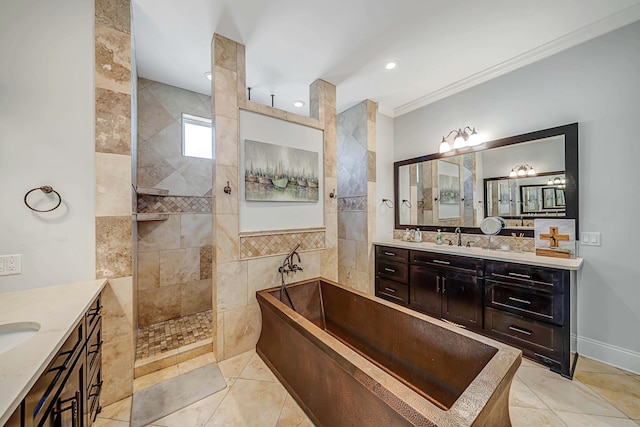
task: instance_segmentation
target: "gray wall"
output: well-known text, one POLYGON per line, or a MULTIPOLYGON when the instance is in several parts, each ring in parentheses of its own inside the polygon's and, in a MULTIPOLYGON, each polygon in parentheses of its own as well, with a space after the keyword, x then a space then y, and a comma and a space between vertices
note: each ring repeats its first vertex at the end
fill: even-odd
POLYGON ((489 140, 579 121, 580 213, 580 230, 602 232, 602 247, 583 246, 580 251, 586 262, 578 275, 578 349, 583 354, 640 373, 640 341, 637 329, 640 324, 640 241, 636 223, 640 209, 640 198, 634 188, 637 184, 640 155, 640 142, 637 137, 640 114, 640 21, 498 78, 396 118, 394 124, 394 159, 398 160, 436 152, 441 136, 451 129, 468 125, 475 126, 485 139, 489 140))
MULTIPOLYGON (((0 56, 4 62, 0 69, 0 182, 0 254, 22 254, 22 275, 0 276, 0 292, 95 279, 95 194, 94 89, 93 2, 70 0, 51 2, 27 1, 0 1, 0 56), (62 195, 63 205, 53 212, 38 214, 31 211, 23 204, 23 197, 29 189, 49 184, 62 195)), ((55 206, 38 190, 30 196, 31 202, 44 209, 55 206)))

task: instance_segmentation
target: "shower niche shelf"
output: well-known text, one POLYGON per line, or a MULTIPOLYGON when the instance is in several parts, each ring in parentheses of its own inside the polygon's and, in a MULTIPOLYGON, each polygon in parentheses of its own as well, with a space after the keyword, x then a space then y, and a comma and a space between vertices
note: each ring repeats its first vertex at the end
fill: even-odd
POLYGON ((139 213, 134 215, 136 215, 136 222, 161 221, 165 221, 168 220, 169 216, 168 214, 148 213, 139 213))

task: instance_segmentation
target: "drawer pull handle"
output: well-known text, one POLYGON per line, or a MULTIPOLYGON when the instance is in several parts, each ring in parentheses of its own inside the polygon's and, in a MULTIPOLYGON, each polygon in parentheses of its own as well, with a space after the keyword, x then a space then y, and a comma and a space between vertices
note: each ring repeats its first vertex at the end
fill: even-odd
POLYGON ((87 353, 88 355, 92 354, 96 354, 100 352, 100 349, 103 343, 103 341, 98 342, 98 343, 90 345, 90 348, 96 348, 95 350, 89 351, 87 353))
POLYGON ((443 294, 446 293, 446 278, 442 277, 441 279, 442 287, 442 292, 443 294))
POLYGON ((508 299, 512 301, 513 301, 525 304, 531 304, 531 302, 526 300, 521 299, 513 297, 509 297, 508 299))
POLYGON ((521 333, 527 335, 532 335, 532 332, 528 331, 527 330, 512 326, 510 326, 509 329, 513 331, 521 333))
POLYGON ((433 260, 433 263, 441 264, 446 265, 450 265, 450 262, 446 261, 437 260, 433 260))
POLYGON ((394 289, 389 287, 385 287, 384 289, 389 292, 395 293, 397 291, 394 289))
POLYGON ((531 279, 531 276, 526 274, 522 274, 510 272, 509 271, 508 275, 520 278, 531 279))
POLYGON ((67 354, 68 355, 63 364, 59 366, 53 367, 49 369, 48 370, 49 374, 50 372, 59 371, 63 371, 67 370, 71 362, 74 358, 74 356, 80 345, 82 340, 79 340, 74 346, 71 350, 66 351, 62 352, 59 353, 59 357, 61 355, 67 354))
POLYGON ((58 409, 54 410, 55 415, 60 415, 65 412, 71 410, 72 416, 72 427, 75 427, 79 425, 79 412, 78 408, 80 399, 80 392, 76 390, 74 397, 67 399, 62 400, 61 398, 58 402, 58 409), (70 401, 71 405, 66 407, 62 407, 62 405, 68 403, 70 401))
POLYGON ((389 256, 396 256, 396 253, 390 252, 385 251, 384 254, 384 255, 389 256))
MULTIPOLYGON (((527 279, 530 279, 530 276, 523 275, 517 276, 517 273, 509 273, 510 276, 515 277, 519 277, 527 279)), ((552 283, 543 282, 539 281, 534 281, 538 284, 544 285, 552 287, 555 285, 552 283)), ((507 276, 500 274, 496 273, 492 273, 492 276, 498 277, 509 278, 509 276, 507 276)))
POLYGON ((395 273, 396 271, 397 270, 393 269, 385 267, 384 269, 386 272, 395 273))

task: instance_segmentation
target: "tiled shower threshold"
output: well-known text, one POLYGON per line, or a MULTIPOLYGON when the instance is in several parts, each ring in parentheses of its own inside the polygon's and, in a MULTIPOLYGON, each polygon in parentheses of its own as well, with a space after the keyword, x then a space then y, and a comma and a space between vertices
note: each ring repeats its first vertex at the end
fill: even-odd
POLYGON ((213 351, 212 342, 212 310, 206 311, 142 327, 138 329, 136 348, 136 358, 134 368, 134 374, 135 378, 160 370, 213 351))

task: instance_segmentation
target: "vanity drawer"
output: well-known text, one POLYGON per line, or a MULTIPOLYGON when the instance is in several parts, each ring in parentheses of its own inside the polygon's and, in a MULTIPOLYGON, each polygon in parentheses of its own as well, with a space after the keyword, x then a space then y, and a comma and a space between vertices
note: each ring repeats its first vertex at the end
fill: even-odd
POLYGON ((537 354, 557 360, 561 360, 563 345, 562 347, 563 327, 540 322, 522 317, 514 314, 504 312, 487 307, 485 309, 485 332, 498 339, 532 351, 534 355, 537 354))
POLYGON ((378 259, 376 262, 376 276, 379 277, 388 279, 407 284, 409 278, 408 269, 408 265, 400 263, 378 259))
POLYGON ((400 283, 380 278, 376 278, 376 295, 381 297, 403 305, 407 305, 408 301, 409 289, 407 284, 400 283))
POLYGON ((485 264, 485 276, 496 280, 507 281, 523 286, 551 292, 564 292, 564 285, 569 283, 569 271, 550 268, 548 267, 538 267, 514 263, 487 261, 485 264))
POLYGON ((501 309, 518 313, 524 316, 544 321, 552 322, 562 326, 563 322, 563 312, 564 294, 555 294, 519 287, 512 284, 486 279, 485 294, 485 304, 501 309))
POLYGON ((376 257, 380 260, 385 260, 397 262, 404 263, 408 262, 409 256, 409 250, 396 248, 385 246, 376 246, 376 257))
POLYGON ((457 256, 424 251, 412 250, 410 256, 411 264, 427 266, 457 268, 472 271, 479 276, 482 276, 483 268, 483 262, 481 259, 457 256))

